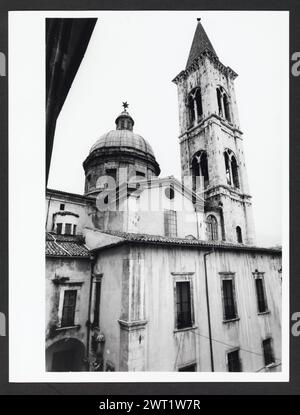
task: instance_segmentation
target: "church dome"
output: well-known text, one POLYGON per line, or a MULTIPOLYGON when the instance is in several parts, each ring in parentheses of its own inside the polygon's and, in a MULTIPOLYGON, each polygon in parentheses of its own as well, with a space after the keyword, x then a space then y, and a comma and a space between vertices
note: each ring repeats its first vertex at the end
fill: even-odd
POLYGON ((148 142, 140 135, 133 132, 134 121, 126 109, 128 105, 127 103, 123 103, 124 109, 121 114, 117 117, 115 121, 116 125, 116 130, 112 130, 100 136, 100 137, 92 147, 91 146, 90 154, 96 150, 108 148, 117 147, 120 152, 125 151, 131 150, 135 150, 139 153, 141 152, 145 154, 145 155, 149 155, 155 158, 152 148, 148 142))
POLYGON ((143 153, 148 154, 154 157, 154 153, 150 145, 141 135, 137 134, 132 131, 124 129, 125 130, 112 130, 102 135, 90 149, 90 154, 94 151, 99 149, 103 149, 113 147, 118 147, 120 151, 129 149, 133 149, 143 153))
POLYGON ((149 179, 160 174, 160 168, 157 162, 151 145, 140 135, 133 131, 134 120, 127 111, 128 103, 123 103, 124 109, 115 121, 116 129, 107 132, 99 137, 95 143, 91 148, 89 154, 83 164, 86 176, 85 194, 97 189, 97 181, 100 177, 109 175, 113 177, 118 184, 118 170, 122 168, 127 170, 127 177, 128 181, 132 176, 138 175, 149 179))

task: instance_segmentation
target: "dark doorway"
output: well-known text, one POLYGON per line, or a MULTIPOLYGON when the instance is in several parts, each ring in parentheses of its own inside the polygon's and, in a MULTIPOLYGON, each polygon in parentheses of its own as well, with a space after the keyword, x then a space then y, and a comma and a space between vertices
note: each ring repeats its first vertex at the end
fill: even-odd
POLYGON ((85 353, 85 348, 82 342, 76 339, 72 338, 66 338, 56 342, 49 347, 46 351, 46 370, 56 372, 82 371, 86 370, 86 366, 84 361, 85 353))
POLYGON ((74 350, 70 349, 70 350, 61 351, 53 353, 52 371, 57 372, 61 372, 74 371, 75 369, 75 355, 74 350))

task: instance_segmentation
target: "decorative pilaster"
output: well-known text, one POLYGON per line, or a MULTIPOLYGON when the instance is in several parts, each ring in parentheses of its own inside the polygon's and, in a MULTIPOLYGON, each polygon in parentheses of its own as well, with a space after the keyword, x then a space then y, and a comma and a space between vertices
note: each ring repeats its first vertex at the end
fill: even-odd
POLYGON ((144 277, 144 260, 138 255, 136 258, 123 260, 122 304, 121 316, 119 320, 120 330, 120 371, 142 371, 146 370, 145 364, 146 360, 146 349, 145 345, 146 341, 146 326, 147 322, 145 318, 145 300, 144 277))

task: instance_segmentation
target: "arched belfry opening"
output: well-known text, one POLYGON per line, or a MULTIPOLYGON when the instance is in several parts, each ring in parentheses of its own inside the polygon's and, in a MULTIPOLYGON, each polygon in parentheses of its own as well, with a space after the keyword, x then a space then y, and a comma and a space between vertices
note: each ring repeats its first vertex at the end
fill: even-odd
POLYGON ((225 173, 227 185, 232 186, 236 188, 240 188, 239 176, 238 165, 236 158, 234 154, 231 150, 227 149, 224 152, 225 173))
POLYGON ((200 151, 199 151, 193 156, 192 161, 192 178, 193 190, 196 191, 203 189, 203 190, 207 188, 209 184, 208 161, 208 159, 206 151, 202 150, 200 151))
POLYGON ((230 160, 229 155, 227 151, 224 152, 225 170, 227 184, 231 186, 232 182, 231 181, 231 177, 230 160))
POLYGON ((199 87, 192 89, 189 94, 187 99, 187 103, 189 118, 189 126, 191 127, 198 123, 199 123, 202 118, 203 112, 202 100, 201 91, 199 87))
POLYGON ((224 109, 224 113, 226 120, 231 121, 230 115, 229 104, 228 98, 226 94, 227 93, 223 93, 223 101, 224 109))
POLYGON ((232 155, 231 160, 231 164, 232 176, 233 186, 237 188, 239 188, 239 182, 238 167, 236 159, 234 155, 232 155))
POLYGON ((188 102, 189 124, 191 126, 193 126, 195 121, 195 116, 194 103, 194 99, 192 95, 190 94, 188 97, 188 102))
POLYGON ((217 88, 217 94, 218 110, 218 115, 221 117, 223 117, 223 110, 222 99, 222 95, 220 89, 221 88, 217 88))
POLYGON ((222 86, 218 86, 216 90, 217 95, 218 111, 218 115, 223 118, 230 122, 231 122, 230 107, 228 95, 222 86))

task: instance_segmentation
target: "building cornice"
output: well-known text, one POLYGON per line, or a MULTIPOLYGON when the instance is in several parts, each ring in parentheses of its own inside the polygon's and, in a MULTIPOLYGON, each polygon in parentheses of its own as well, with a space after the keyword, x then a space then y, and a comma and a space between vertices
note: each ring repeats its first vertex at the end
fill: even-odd
POLYGON ((144 329, 148 321, 146 320, 128 321, 123 320, 119 319, 118 322, 121 328, 122 329, 128 331, 132 331, 144 329))
POLYGON ((47 188, 46 191, 46 198, 51 200, 55 199, 68 201, 72 202, 76 202, 84 205, 84 204, 91 199, 87 196, 73 193, 59 190, 51 189, 47 188))
POLYGON ((86 173, 91 164, 92 166, 94 161, 95 165, 100 159, 104 162, 111 160, 116 161, 128 160, 131 162, 137 160, 141 160, 151 168, 157 176, 160 174, 160 167, 158 163, 154 157, 148 153, 140 151, 134 147, 127 146, 129 147, 122 146, 121 152, 119 147, 113 146, 109 147, 99 148, 95 150, 87 156, 83 163, 83 167, 86 173))
POLYGON ((234 80, 238 75, 235 71, 228 66, 223 65, 216 54, 207 48, 197 57, 194 60, 189 67, 182 71, 171 81, 178 85, 182 80, 186 80, 188 76, 196 70, 199 69, 200 65, 203 63, 205 58, 208 58, 220 72, 234 80))
POLYGON ((243 135, 243 132, 235 126, 227 121, 226 122, 223 118, 216 114, 209 114, 208 116, 202 119, 201 119, 200 123, 190 128, 183 133, 179 135, 179 141, 182 142, 194 136, 195 136, 210 125, 210 123, 218 123, 215 121, 219 120, 223 127, 224 127, 228 129, 233 133, 234 137, 241 139, 243 138, 235 134, 238 133, 239 135, 243 135))

